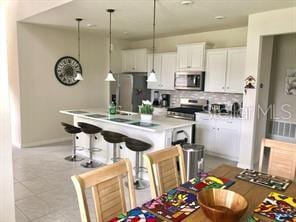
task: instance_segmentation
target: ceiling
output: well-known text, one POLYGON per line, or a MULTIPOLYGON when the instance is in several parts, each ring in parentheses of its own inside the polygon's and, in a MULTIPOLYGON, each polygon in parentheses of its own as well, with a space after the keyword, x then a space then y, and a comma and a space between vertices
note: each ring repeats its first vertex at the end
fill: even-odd
MULTIPOLYGON (((65 4, 25 19, 24 22, 55 26, 66 28, 76 28, 76 22, 73 18, 80 17, 85 20, 80 24, 82 28, 98 32, 103 35, 108 35, 109 18, 106 11, 107 8, 113 8, 116 10, 113 16, 113 32, 115 37, 123 39, 137 40, 151 38, 152 32, 153 0, 75 0, 65 4), (92 27, 87 27, 87 24, 96 25, 92 27)), ((181 0, 157 0, 157 20, 156 31, 158 37, 208 31, 247 26, 248 16, 250 14, 271 10, 296 6, 296 0, 194 0, 192 5, 186 6, 180 4, 181 0), (216 16, 225 16, 225 18, 220 20, 215 19, 216 16)))

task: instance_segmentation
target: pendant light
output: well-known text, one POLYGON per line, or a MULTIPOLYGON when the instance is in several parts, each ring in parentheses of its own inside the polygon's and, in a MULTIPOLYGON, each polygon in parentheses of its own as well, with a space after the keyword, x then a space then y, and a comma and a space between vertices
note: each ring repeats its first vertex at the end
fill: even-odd
MULTIPOLYGON (((77 37, 78 41, 78 60, 80 64, 80 23, 82 20, 81 18, 77 18, 75 19, 77 22, 78 31, 77 33, 78 39, 77 37)), ((80 73, 76 73, 75 81, 76 80, 83 80, 82 74, 80 73)))
POLYGON ((153 16, 153 47, 152 64, 152 69, 148 77, 147 82, 157 82, 157 80, 154 68, 155 52, 155 34, 156 18, 156 0, 152 0, 154 1, 153 16))
POLYGON ((112 13, 116 10, 112 9, 107 9, 107 11, 109 14, 109 20, 110 18, 109 25, 109 71, 105 80, 106 81, 116 81, 111 70, 111 59, 112 43, 112 38, 111 40, 112 35, 110 34, 112 34, 111 29, 112 28, 111 23, 112 25, 111 21, 111 17, 112 13))

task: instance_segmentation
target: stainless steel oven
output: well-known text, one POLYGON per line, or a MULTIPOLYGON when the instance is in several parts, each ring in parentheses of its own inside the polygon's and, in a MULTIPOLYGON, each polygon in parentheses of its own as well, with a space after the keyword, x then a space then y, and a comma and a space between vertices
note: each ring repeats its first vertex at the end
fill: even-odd
POLYGON ((175 89, 188 90, 192 90, 203 91, 204 89, 205 76, 205 72, 201 72, 195 71, 197 72, 176 72, 175 75, 175 89))

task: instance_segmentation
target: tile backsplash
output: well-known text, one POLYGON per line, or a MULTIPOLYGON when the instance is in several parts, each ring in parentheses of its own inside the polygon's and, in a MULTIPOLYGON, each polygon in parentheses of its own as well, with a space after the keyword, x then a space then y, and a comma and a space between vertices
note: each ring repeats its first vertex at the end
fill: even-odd
POLYGON ((194 91, 178 90, 172 91, 160 90, 156 90, 154 91, 159 91, 160 94, 170 94, 170 105, 171 107, 175 107, 180 106, 180 99, 182 98, 195 99, 205 99, 209 100, 209 104, 217 103, 220 104, 225 104, 227 110, 231 110, 232 104, 235 102, 239 102, 237 103, 241 104, 243 100, 243 94, 223 93, 215 93, 199 91, 194 91))

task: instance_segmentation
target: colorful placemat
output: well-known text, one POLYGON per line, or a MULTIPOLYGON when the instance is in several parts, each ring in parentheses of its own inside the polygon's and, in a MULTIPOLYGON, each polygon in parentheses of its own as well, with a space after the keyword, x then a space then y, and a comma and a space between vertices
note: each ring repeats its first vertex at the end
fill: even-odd
POLYGON ((125 214, 121 214, 118 216, 108 221, 111 222, 160 222, 164 221, 153 214, 139 207, 138 207, 129 211, 125 214))
POLYGON ((154 199, 143 204, 143 208, 148 210, 164 219, 166 221, 178 222, 189 216, 191 214, 197 209, 199 208, 199 204, 198 204, 196 195, 189 192, 182 188, 176 188, 169 191, 154 199))
POLYGON ((234 184, 235 182, 229 179, 220 177, 212 176, 208 176, 204 178, 196 177, 181 185, 181 187, 182 187, 189 190, 189 191, 193 191, 195 193, 200 191, 203 189, 209 189, 213 188, 222 189, 227 188, 234 184))
POLYGON ((253 215, 251 215, 247 218, 247 222, 276 222, 276 220, 268 221, 265 220, 257 217, 253 215))
POLYGON ((291 180, 285 178, 274 176, 256 171, 255 170, 245 169, 236 176, 236 178, 253 183, 264 186, 274 189, 282 191, 285 191, 292 182, 291 180))
POLYGON ((262 215, 279 222, 296 222, 296 197, 291 197, 280 194, 275 192, 271 192, 268 196, 254 211, 254 212, 262 215))

